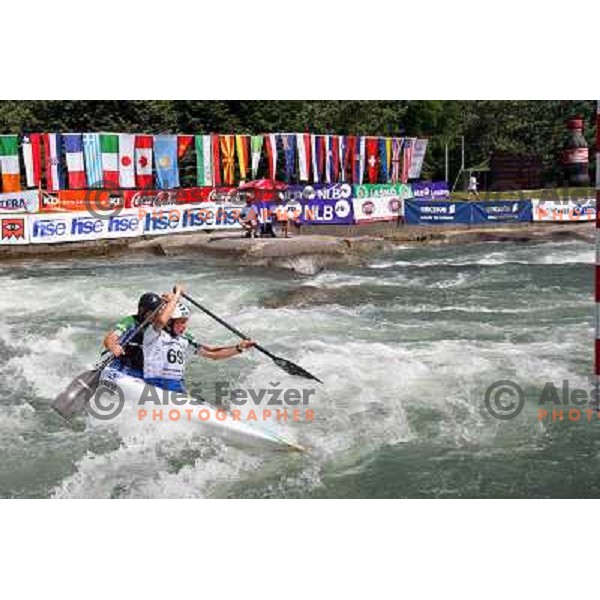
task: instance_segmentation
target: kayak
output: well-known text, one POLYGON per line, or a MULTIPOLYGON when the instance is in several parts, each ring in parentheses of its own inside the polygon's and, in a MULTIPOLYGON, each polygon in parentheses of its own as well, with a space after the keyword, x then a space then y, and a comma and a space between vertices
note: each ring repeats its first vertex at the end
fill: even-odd
POLYGON ((102 373, 99 386, 118 396, 123 405, 136 410, 135 418, 141 421, 153 422, 153 411, 161 411, 162 419, 155 424, 158 426, 169 421, 189 421, 197 424, 205 435, 215 435, 236 446, 247 448, 266 448, 283 450, 306 451, 303 447, 294 441, 283 436, 254 421, 244 421, 240 416, 216 407, 192 397, 167 391, 108 367, 102 373), (160 406, 147 398, 160 399, 160 406))

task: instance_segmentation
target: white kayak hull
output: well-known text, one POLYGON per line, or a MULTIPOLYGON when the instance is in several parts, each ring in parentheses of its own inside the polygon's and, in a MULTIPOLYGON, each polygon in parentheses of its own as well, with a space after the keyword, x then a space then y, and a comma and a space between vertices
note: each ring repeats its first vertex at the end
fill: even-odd
POLYGON ((118 388, 115 393, 121 393, 127 407, 135 407, 136 417, 141 420, 139 410, 145 410, 147 414, 143 418, 150 421, 153 410, 163 409, 164 420, 169 420, 169 411, 175 409, 183 418, 195 423, 204 435, 217 436, 233 445, 243 447, 304 451, 302 446, 256 422, 247 422, 240 418, 236 418, 230 413, 224 410, 220 410, 205 402, 201 403, 189 396, 182 400, 179 393, 177 401, 159 406, 152 402, 139 402, 143 394, 146 399, 151 392, 153 397, 162 399, 171 394, 162 389, 153 387, 139 379, 131 377, 113 369, 108 368, 103 372, 101 382, 111 389, 118 388))

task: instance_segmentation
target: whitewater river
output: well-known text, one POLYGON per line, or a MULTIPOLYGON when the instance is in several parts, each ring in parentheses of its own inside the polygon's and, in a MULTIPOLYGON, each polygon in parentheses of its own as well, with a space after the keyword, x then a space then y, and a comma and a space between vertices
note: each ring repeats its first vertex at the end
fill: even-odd
MULTIPOLYGON (((402 248, 374 257, 362 268, 331 270, 307 277, 279 270, 245 269, 197 259, 150 258, 55 262, 41 261, 0 269, 0 497, 108 498, 191 497, 583 497, 600 496, 600 422, 538 421, 537 395, 547 381, 590 390, 588 376, 592 369, 593 307, 592 295, 593 249, 583 242, 526 244, 489 244, 402 248), (118 318, 133 311, 137 296, 148 289, 167 291, 176 278, 184 281, 194 296, 277 353, 303 365, 324 380, 311 403, 315 422, 279 423, 275 427, 310 449, 306 455, 240 450, 203 436, 201 426, 169 423, 142 423, 130 418, 111 423, 82 417, 68 427, 48 408, 51 400, 77 373, 95 362, 102 334, 118 318), (516 419, 500 421, 489 416, 482 401, 487 387, 500 379, 515 380, 525 391, 525 408, 516 419)), ((240 387, 299 385, 256 352, 226 362, 196 360, 187 372, 211 400, 215 381, 228 381, 240 387)), ((190 328, 206 343, 232 343, 232 335, 200 313, 193 315, 190 328)))

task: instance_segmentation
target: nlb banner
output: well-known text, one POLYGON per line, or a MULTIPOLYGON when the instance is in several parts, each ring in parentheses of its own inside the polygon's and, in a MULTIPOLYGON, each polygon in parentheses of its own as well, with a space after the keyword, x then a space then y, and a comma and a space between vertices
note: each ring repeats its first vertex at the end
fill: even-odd
POLYGON ((168 210, 162 209, 154 210, 140 209, 139 213, 146 212, 143 217, 144 235, 160 235, 196 231, 220 229, 240 229, 241 225, 238 220, 241 212, 240 206, 227 204, 205 203, 200 206, 189 205, 177 206, 168 210))
POLYGON ((471 224, 472 203, 462 202, 434 201, 429 201, 405 200, 404 207, 405 223, 411 225, 430 224, 471 224))
POLYGON ((28 215, 28 225, 29 243, 40 244, 111 239, 142 236, 144 232, 144 220, 138 215, 137 211, 125 211, 117 215, 108 216, 104 218, 93 216, 88 212, 28 215))
POLYGON ((0 214, 7 213, 34 213, 39 211, 39 196, 40 194, 38 190, 30 190, 28 191, 12 192, 0 194, 0 214))
POLYGON ((450 198, 450 194, 448 184, 445 180, 440 182, 417 182, 411 184, 412 192, 412 198, 421 199, 445 200, 450 198))
POLYGON ((49 194, 43 191, 40 195, 39 211, 43 213, 70 212, 88 212, 100 213, 110 211, 114 212, 116 209, 125 207, 123 195, 118 191, 91 189, 89 190, 61 190, 57 193, 49 194))
POLYGON ((474 224, 506 222, 532 222, 532 205, 530 200, 521 201, 517 200, 507 200, 505 201, 497 201, 475 202, 471 203, 472 209, 472 218, 471 222, 474 224))
POLYGON ((534 222, 579 222, 594 221, 596 218, 596 200, 593 198, 583 198, 574 200, 543 200, 535 199, 531 200, 532 206, 532 214, 534 222))
POLYGON ((404 213, 403 204, 404 200, 411 197, 411 186, 406 184, 391 184, 387 185, 369 184, 354 186, 354 198, 353 203, 355 223, 397 220, 404 213))
POLYGON ((5 215, 0 212, 0 245, 20 245, 29 243, 29 234, 27 226, 27 221, 30 215, 5 215))

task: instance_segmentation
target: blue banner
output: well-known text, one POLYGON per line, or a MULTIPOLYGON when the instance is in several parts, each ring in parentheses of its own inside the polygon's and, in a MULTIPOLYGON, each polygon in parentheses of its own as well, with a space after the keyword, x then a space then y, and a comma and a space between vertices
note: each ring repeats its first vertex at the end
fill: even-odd
POLYGON ((435 199, 444 200, 449 199, 449 190, 448 183, 444 181, 439 182, 419 182, 411 184, 412 188, 413 197, 417 199, 430 199, 437 200, 435 199))
POLYGON ((531 222, 533 218, 532 209, 532 204, 530 200, 521 201, 517 200, 508 200, 504 201, 498 201, 476 202, 472 203, 472 223, 475 224, 505 222, 531 222))
POLYGON ((432 201, 426 200, 405 200, 404 206, 405 220, 406 224, 411 225, 430 224, 471 224, 472 203, 464 202, 432 201))

